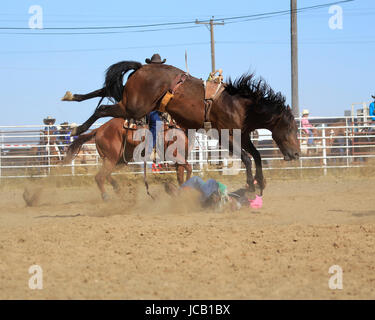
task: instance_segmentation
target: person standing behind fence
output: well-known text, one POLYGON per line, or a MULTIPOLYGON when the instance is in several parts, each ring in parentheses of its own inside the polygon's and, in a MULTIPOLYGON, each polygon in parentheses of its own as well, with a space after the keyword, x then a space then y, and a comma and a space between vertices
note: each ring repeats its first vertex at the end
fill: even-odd
POLYGON ((59 148, 61 152, 64 152, 65 148, 70 144, 70 133, 71 131, 69 127, 69 123, 68 122, 64 122, 60 124, 60 127, 58 140, 59 148))
POLYGON ((43 119, 43 124, 44 122, 45 126, 43 130, 41 139, 44 144, 48 144, 48 138, 49 136, 51 141, 52 137, 55 141, 56 139, 55 135, 58 134, 58 131, 56 126, 54 126, 56 119, 55 119, 50 116, 46 117, 48 118, 43 119))
POLYGON ((301 124, 304 131, 309 137, 307 143, 309 145, 314 145, 314 141, 313 137, 314 135, 312 129, 314 128, 310 123, 308 119, 309 114, 309 110, 308 109, 304 109, 302 113, 302 117, 301 124))
POLYGON ((373 123, 375 123, 375 96, 374 94, 372 97, 374 100, 371 104, 370 102, 369 109, 369 115, 373 123))

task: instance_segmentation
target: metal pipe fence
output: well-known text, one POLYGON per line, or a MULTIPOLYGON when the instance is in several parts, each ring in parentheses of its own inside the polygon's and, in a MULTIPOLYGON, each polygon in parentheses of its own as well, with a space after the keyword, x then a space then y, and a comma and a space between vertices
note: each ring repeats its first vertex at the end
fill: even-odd
MULTIPOLYGON (((375 156, 375 123, 363 117, 351 117, 310 117, 309 121, 313 126, 310 133, 303 126, 300 117, 296 120, 299 125, 298 134, 301 150, 301 156, 299 160, 291 162, 283 162, 283 156, 273 140, 270 132, 266 130, 258 130, 251 133, 251 138, 262 157, 262 163, 264 170, 287 170, 324 169, 324 173, 333 168, 352 168, 366 166, 375 156)), ((72 163, 62 166, 61 161, 69 144, 73 141, 66 129, 58 129, 53 126, 28 125, 20 126, 0 126, 0 179, 10 178, 41 177, 48 177, 54 168, 60 168, 59 176, 78 176, 94 174, 101 161, 94 142, 87 143, 72 163)), ((188 161, 192 164, 194 172, 214 171, 224 174, 235 174, 244 169, 239 158, 230 157, 228 151, 218 146, 218 141, 213 140, 202 134, 197 134, 195 143, 188 161)), ((143 173, 143 163, 131 162, 124 173, 137 174, 143 173)), ((161 172, 174 172, 173 168, 166 163, 161 172)))

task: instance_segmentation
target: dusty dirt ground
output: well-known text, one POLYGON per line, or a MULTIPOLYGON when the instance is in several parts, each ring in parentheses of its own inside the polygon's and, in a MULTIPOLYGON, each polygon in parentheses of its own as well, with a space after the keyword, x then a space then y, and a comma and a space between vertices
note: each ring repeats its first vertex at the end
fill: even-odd
POLYGON ((101 201, 95 185, 72 187, 44 186, 41 182, 27 183, 30 188, 41 188, 40 204, 35 207, 27 207, 22 198, 23 186, 2 186, 0 196, 0 299, 7 299, 317 299, 375 299, 375 219, 374 196, 375 178, 369 177, 336 177, 290 181, 270 180, 264 194, 264 207, 259 210, 246 208, 235 212, 218 213, 202 211, 189 198, 168 202, 161 185, 151 184, 151 192, 160 195, 160 201, 154 202, 146 197, 142 184, 124 185, 120 198, 111 192, 111 201, 105 204, 101 201), (43 270, 43 290, 31 290, 28 286, 30 265, 39 264, 43 270), (343 290, 332 290, 328 288, 329 268, 338 264, 343 270, 343 290))

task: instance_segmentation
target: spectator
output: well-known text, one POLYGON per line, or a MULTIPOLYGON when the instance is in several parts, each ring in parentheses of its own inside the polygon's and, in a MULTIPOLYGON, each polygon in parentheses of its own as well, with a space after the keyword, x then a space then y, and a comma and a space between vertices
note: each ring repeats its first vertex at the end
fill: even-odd
POLYGON ((44 144, 48 144, 48 142, 54 141, 56 141, 56 136, 54 135, 58 134, 58 130, 56 126, 54 126, 56 119, 55 119, 50 116, 46 117, 48 118, 43 119, 43 124, 44 122, 45 126, 42 132, 42 136, 41 138, 44 144), (48 141, 48 137, 51 140, 49 141, 48 141))
POLYGON ((47 126, 43 129, 47 131, 49 130, 49 131, 53 130, 56 131, 58 127, 54 126, 56 119, 55 119, 50 116, 46 117, 48 118, 43 119, 43 123, 47 126))
POLYGON ((374 100, 371 104, 370 102, 369 109, 369 115, 371 118, 372 122, 375 122, 375 99, 375 95, 371 97, 374 99, 374 100))
POLYGON ((71 134, 72 130, 78 126, 78 124, 77 124, 73 122, 73 124, 72 122, 69 126, 69 134, 70 136, 69 143, 73 142, 77 137, 78 136, 71 136, 71 134))
POLYGON ((308 119, 309 114, 309 110, 308 109, 304 109, 302 113, 302 119, 301 121, 302 127, 304 131, 309 137, 307 143, 309 146, 314 145, 314 141, 313 136, 314 136, 313 131, 312 131, 314 127, 311 125, 308 119))
POLYGON ((70 135, 71 130, 68 122, 64 122, 60 124, 60 127, 58 140, 59 148, 62 150, 60 151, 64 151, 65 147, 67 147, 70 143, 71 142, 70 135))

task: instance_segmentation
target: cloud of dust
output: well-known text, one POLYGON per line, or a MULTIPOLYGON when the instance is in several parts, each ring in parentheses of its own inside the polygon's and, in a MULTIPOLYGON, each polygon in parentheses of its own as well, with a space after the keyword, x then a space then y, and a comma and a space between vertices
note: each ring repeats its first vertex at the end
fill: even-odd
POLYGON ((42 195, 43 190, 42 187, 31 186, 27 186, 24 188, 23 197, 23 198, 26 203, 26 205, 32 207, 37 206, 41 203, 40 202, 42 195))
POLYGON ((144 184, 139 182, 138 183, 132 182, 134 183, 128 183, 128 188, 123 188, 121 193, 125 198, 117 197, 117 200, 104 204, 107 210, 111 210, 111 214, 173 214, 179 213, 186 214, 193 212, 201 211, 202 209, 200 202, 200 193, 194 190, 191 190, 181 193, 176 196, 171 196, 166 193, 162 184, 150 184, 150 193, 153 195, 154 199, 147 195, 144 184))

